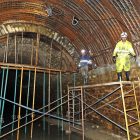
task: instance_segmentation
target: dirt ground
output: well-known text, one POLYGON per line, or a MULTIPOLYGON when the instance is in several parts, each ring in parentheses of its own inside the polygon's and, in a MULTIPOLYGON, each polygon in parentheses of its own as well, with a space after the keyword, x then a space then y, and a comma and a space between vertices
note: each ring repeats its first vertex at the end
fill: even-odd
MULTIPOLYGON (((87 139, 96 140, 127 140, 127 136, 125 132, 117 132, 117 133, 113 131, 109 131, 109 130, 104 128, 101 126, 97 125, 87 122, 85 122, 85 137, 89 138, 87 139)), ((51 124, 49 125, 57 125, 58 123, 57 119, 50 118, 50 120, 51 124)), ((68 122, 64 122, 63 120, 63 128, 66 133, 67 133, 68 129, 68 122)), ((82 134, 81 132, 75 129, 71 128, 71 130, 70 128, 71 132, 74 132, 82 134)), ((59 125, 60 123, 60 130, 61 128, 62 124, 61 126, 62 121, 60 119, 59 123, 60 121, 59 125)), ((77 125, 75 125, 76 127, 80 129, 81 127, 77 125)), ((47 117, 46 120, 47 121, 48 121, 47 117)), ((79 123, 81 122, 76 122, 79 123)))

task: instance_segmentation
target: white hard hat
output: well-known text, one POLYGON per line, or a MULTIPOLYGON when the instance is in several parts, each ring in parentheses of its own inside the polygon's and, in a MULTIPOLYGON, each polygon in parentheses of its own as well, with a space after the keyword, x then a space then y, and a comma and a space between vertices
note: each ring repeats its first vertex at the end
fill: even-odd
POLYGON ((81 49, 81 53, 85 53, 85 52, 84 48, 82 51, 81 49))
POLYGON ((125 32, 124 31, 121 35, 121 37, 127 37, 129 35, 125 32))

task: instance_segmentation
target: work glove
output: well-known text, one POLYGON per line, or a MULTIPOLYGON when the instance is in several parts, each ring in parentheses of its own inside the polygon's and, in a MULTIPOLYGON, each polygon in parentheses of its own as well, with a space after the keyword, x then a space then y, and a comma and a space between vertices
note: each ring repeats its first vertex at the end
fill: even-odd
POLYGON ((136 62, 136 55, 133 56, 134 58, 136 62))
POLYGON ((92 65, 90 65, 90 70, 92 70, 92 65))
POLYGON ((113 62, 116 62, 116 56, 113 56, 113 62))

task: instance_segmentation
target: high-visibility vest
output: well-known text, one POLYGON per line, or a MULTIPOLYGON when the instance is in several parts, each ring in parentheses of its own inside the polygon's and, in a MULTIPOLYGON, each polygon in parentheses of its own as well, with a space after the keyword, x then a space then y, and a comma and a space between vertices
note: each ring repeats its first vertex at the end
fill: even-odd
POLYGON ((89 56, 85 55, 80 58, 80 62, 78 66, 79 68, 89 64, 92 65, 92 61, 90 60, 89 56))
POLYGON ((132 44, 132 43, 126 40, 127 41, 123 44, 122 40, 118 42, 113 53, 113 56, 116 56, 117 53, 118 57, 121 56, 125 56, 131 54, 133 56, 135 56, 136 55, 133 49, 132 44))

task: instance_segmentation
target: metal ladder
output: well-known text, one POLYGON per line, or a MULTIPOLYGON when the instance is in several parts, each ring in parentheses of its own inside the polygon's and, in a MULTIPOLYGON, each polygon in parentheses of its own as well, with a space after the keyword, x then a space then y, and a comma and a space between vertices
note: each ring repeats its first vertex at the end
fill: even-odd
MULTIPOLYGON (((134 125, 139 123, 139 127, 140 125, 139 112, 137 102, 135 90, 134 83, 133 84, 133 89, 134 93, 130 95, 124 95, 122 86, 122 82, 120 80, 121 92, 122 96, 123 106, 125 118, 126 128, 127 132, 127 136, 128 140, 130 140, 129 129, 130 126, 134 125), (136 110, 138 117, 138 121, 134 122, 135 123, 128 124, 127 116, 127 112, 129 111, 133 111, 131 110, 136 110), (134 97, 135 101, 136 108, 135 106, 135 108, 127 109, 126 110, 125 102, 125 98, 129 98, 130 97, 134 97)), ((136 140, 140 139, 140 137, 138 137, 132 140, 136 140)), ((139 85, 140 87, 140 84, 139 85)))
MULTIPOLYGON (((74 100, 76 99, 74 99, 70 101, 69 106, 70 119, 73 119, 73 121, 74 122, 75 121, 74 117, 77 112, 75 112, 75 106, 80 104, 78 102, 76 105, 74 100)), ((69 101, 71 98, 74 98, 74 93, 72 92, 69 97, 69 101)), ((74 127, 74 123, 73 123, 73 124, 74 127)))
POLYGON ((83 111, 84 113, 83 108, 84 104, 83 106, 84 102, 83 104, 83 88, 82 85, 79 89, 75 90, 73 89, 70 90, 68 86, 68 120, 70 120, 70 112, 69 114, 71 108, 73 110, 73 113, 72 111, 73 116, 72 114, 73 121, 74 123, 74 116, 76 112, 74 112, 75 108, 74 106, 76 105, 74 100, 72 100, 72 98, 75 99, 73 98, 75 95, 76 90, 78 92, 78 98, 79 96, 78 100, 80 100, 79 104, 79 106, 81 102, 81 114, 82 118, 81 122, 81 126, 80 127, 82 128, 80 128, 76 126, 75 127, 73 123, 73 126, 70 125, 70 121, 69 123, 68 132, 70 132, 70 127, 71 127, 82 132, 83 140, 84 140, 84 116, 83 111), (72 103, 70 103, 70 98, 72 101, 72 103), (71 105, 73 107, 70 108, 71 105), (79 93, 80 91, 80 95, 79 93), (70 94, 71 93, 73 94, 70 94))

